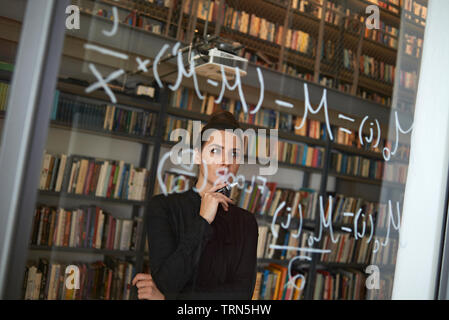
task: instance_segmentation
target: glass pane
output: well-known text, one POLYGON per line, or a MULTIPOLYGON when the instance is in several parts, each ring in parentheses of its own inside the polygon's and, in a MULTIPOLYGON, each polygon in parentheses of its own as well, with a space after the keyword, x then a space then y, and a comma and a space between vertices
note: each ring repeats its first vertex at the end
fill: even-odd
POLYGON ((7 110, 10 84, 14 70, 14 64, 16 59, 19 39, 20 39, 21 29, 21 22, 25 13, 26 1, 21 1, 8 12, 4 12, 0 9, 1 24, 2 22, 0 41, 0 144, 7 110))
MULTIPOLYGON (((131 282, 138 273, 152 274, 160 294, 150 298, 223 297, 234 293, 248 299, 270 300, 337 299, 391 299, 410 148, 410 142, 427 10, 427 0, 157 0, 141 1, 119 0, 73 0, 67 19, 63 54, 38 189, 23 289, 23 299, 141 299, 131 282), (244 156, 239 168, 224 161, 224 152, 218 163, 207 163, 205 149, 213 159, 219 150, 229 151, 224 144, 210 150, 207 138, 203 148, 198 143, 203 126, 220 110, 230 111, 245 135, 238 149, 244 156), (235 182, 228 197, 234 200, 227 217, 223 212, 227 205, 215 203, 215 209, 205 209, 199 204, 212 203, 203 192, 224 181, 235 182), (231 224, 241 220, 244 228, 231 224), (213 286, 204 285, 211 278, 213 286)), ((223 129, 235 129, 232 120, 213 126, 224 137, 223 129)), ((11 52, 0 46, 1 55, 11 52)), ((15 60, 1 57, 13 66, 15 60)))

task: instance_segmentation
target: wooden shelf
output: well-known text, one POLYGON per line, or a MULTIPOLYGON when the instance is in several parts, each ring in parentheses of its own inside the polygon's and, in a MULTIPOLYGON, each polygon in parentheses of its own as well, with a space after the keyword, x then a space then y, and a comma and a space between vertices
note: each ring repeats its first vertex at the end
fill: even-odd
POLYGON ((84 254, 109 255, 107 256, 124 256, 133 257, 137 255, 137 252, 128 250, 129 251, 115 250, 102 249, 90 248, 64 247, 60 246, 51 246, 29 245, 29 249, 33 251, 49 251, 53 253, 56 252, 81 253, 84 254))
POLYGON ((118 132, 109 131, 101 129, 94 128, 74 127, 72 125, 52 120, 50 127, 53 128, 67 130, 69 131, 96 135, 101 136, 132 142, 144 144, 155 144, 155 137, 140 137, 135 135, 118 132))
MULTIPOLYGON (((133 135, 116 132, 112 132, 93 128, 78 128, 67 124, 52 120, 50 124, 50 128, 59 129, 75 132, 90 134, 101 136, 132 142, 143 144, 151 145, 155 143, 156 139, 153 137, 140 137, 133 135)), ((0 120, 4 120, 5 116, 5 112, 0 110, 0 120)))
MULTIPOLYGON (((273 42, 265 40, 222 26, 220 31, 222 36, 245 44, 247 48, 253 51, 261 51, 265 54, 275 59, 274 64, 281 54, 281 46, 273 42)), ((392 65, 396 65, 397 50, 379 42, 364 38, 362 54, 366 54, 392 65)), ((315 58, 309 55, 287 48, 285 49, 284 62, 295 65, 312 73, 314 72, 315 58)), ((374 79, 360 72, 359 81, 359 85, 368 89, 387 96, 392 96, 393 84, 374 79)), ((335 39, 339 37, 339 32, 338 27, 326 22, 325 39, 335 39)), ((344 41, 352 45, 352 47, 356 47, 358 43, 358 36, 349 32, 344 32, 344 41)), ((343 70, 343 75, 340 74, 339 78, 347 82, 352 84, 353 80, 353 73, 347 70, 343 70)), ((320 73, 334 77, 331 67, 327 66, 322 62, 320 66, 320 73)), ((297 14, 300 14, 301 18, 310 19, 309 22, 315 24, 315 29, 319 29, 319 20, 311 17, 298 11, 297 14)), ((201 28, 204 28, 205 21, 198 19, 197 22, 201 28)), ((215 23, 210 21, 208 25, 212 32, 215 28, 215 23)), ((301 29, 311 33, 311 30, 307 30, 303 27, 301 29)), ((274 7, 283 7, 280 3, 274 7)), ((265 4, 268 1, 264 0, 265 4)))
MULTIPOLYGON (((400 27, 401 17, 401 13, 400 15, 401 9, 399 8, 398 7, 399 13, 396 13, 384 8, 380 6, 379 7, 380 11, 380 15, 382 18, 382 20, 386 22, 386 23, 398 28, 400 27)), ((348 3, 351 7, 357 9, 358 12, 362 12, 365 13, 365 9, 368 5, 372 5, 373 3, 369 1, 365 0, 349 0, 348 3)))
MULTIPOLYGON (((105 104, 110 104, 110 100, 106 100, 106 96, 103 89, 99 89, 90 93, 86 93, 85 90, 87 86, 75 83, 69 79, 59 79, 57 85, 57 89, 61 92, 88 98, 102 101, 105 104)), ((159 112, 161 107, 159 103, 156 102, 151 99, 134 95, 124 94, 124 93, 113 90, 114 94, 117 99, 117 104, 140 109, 150 112, 159 112)))
MULTIPOLYGON (((256 218, 259 222, 267 224, 271 224, 273 222, 273 218, 272 216, 262 215, 255 214, 256 218)), ((309 230, 313 230, 315 226, 315 222, 313 220, 307 219, 303 219, 302 226, 303 229, 309 230)), ((289 230, 298 229, 299 225, 299 218, 292 218, 290 222, 290 224, 288 228, 289 230)), ((287 217, 283 216, 281 216, 276 218, 276 224, 281 224, 283 222, 284 226, 287 221, 287 217)))
POLYGON ((331 171, 330 170, 329 175, 334 176, 339 179, 360 183, 367 184, 376 185, 380 187, 395 188, 401 189, 405 188, 405 184, 400 183, 381 180, 355 176, 348 175, 334 172, 335 171, 331 171))
POLYGON ((378 152, 370 151, 365 150, 354 147, 336 143, 332 143, 331 146, 332 149, 345 152, 345 153, 349 153, 355 155, 357 155, 377 160, 384 160, 382 153, 378 152))
POLYGON ((122 199, 110 198, 102 197, 98 197, 90 195, 82 195, 71 193, 63 192, 59 192, 43 190, 38 190, 38 196, 49 196, 54 197, 74 199, 83 200, 90 200, 96 202, 107 202, 127 205, 131 205, 142 206, 146 205, 148 201, 142 201, 122 199))
MULTIPOLYGON (((291 133, 279 130, 278 134, 279 138, 287 140, 294 142, 305 143, 310 145, 321 146, 325 146, 325 141, 315 139, 298 135, 291 133)), ((202 113, 187 110, 173 107, 166 108, 169 115, 187 118, 193 120, 209 121, 208 120, 210 116, 202 113)), ((249 128, 258 129, 264 129, 269 130, 270 128, 244 123, 239 123, 244 131, 249 128)))
MULTIPOLYGON (((364 270, 369 264, 352 263, 348 263, 328 262, 317 261, 317 270, 324 269, 339 269, 337 268, 344 269, 348 269, 348 268, 361 270, 362 269, 364 270)), ((284 266, 288 266, 291 259, 276 259, 262 258, 258 258, 258 264, 271 264, 269 263, 278 264, 284 266)), ((310 267, 311 262, 307 261, 303 261, 295 260, 292 265, 296 268, 300 267, 305 268, 310 267)))

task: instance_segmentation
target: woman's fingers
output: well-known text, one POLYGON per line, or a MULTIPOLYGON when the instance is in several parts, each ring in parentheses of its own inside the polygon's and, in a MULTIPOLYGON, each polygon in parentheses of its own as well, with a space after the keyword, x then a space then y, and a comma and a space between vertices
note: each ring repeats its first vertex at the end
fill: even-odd
POLYGON ((146 288, 142 288, 138 289, 138 299, 144 299, 151 300, 153 297, 153 292, 154 292, 152 288, 148 288, 148 287, 146 288))
POLYGON ((154 285, 154 284, 153 280, 141 280, 136 283, 136 287, 139 288, 144 288, 149 287, 154 285))
POLYGON ((138 289, 137 294, 138 292, 138 299, 157 300, 164 300, 165 298, 165 296, 158 290, 156 286, 149 286, 151 287, 147 287, 138 289))
POLYGON ((138 281, 145 280, 151 280, 152 278, 153 277, 149 274, 141 273, 140 273, 136 274, 136 275, 132 281, 132 284, 135 285, 138 281))
POLYGON ((234 204, 234 201, 226 196, 220 193, 214 193, 214 196, 221 200, 222 200, 228 203, 234 204))
POLYGON ((215 192, 220 189, 226 186, 227 185, 226 181, 225 183, 217 184, 217 185, 212 187, 212 188, 207 191, 209 192, 215 192))

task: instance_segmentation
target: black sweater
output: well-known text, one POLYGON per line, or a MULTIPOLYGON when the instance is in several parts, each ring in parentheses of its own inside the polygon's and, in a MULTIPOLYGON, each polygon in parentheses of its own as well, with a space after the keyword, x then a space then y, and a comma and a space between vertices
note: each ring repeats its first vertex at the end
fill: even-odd
POLYGON ((210 225, 199 213, 202 198, 192 189, 185 192, 166 196, 162 195, 154 196, 151 200, 146 221, 149 247, 149 257, 150 271, 157 286, 167 299, 251 299, 254 287, 256 274, 258 229, 257 223, 253 214, 232 204, 227 212, 222 209, 220 205, 214 220, 210 225))

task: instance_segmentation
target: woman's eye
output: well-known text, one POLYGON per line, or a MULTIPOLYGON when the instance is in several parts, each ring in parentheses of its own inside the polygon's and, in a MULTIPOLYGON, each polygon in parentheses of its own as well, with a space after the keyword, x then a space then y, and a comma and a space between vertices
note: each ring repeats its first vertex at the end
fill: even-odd
POLYGON ((219 153, 219 149, 217 148, 212 148, 211 151, 212 154, 218 154, 219 153))

